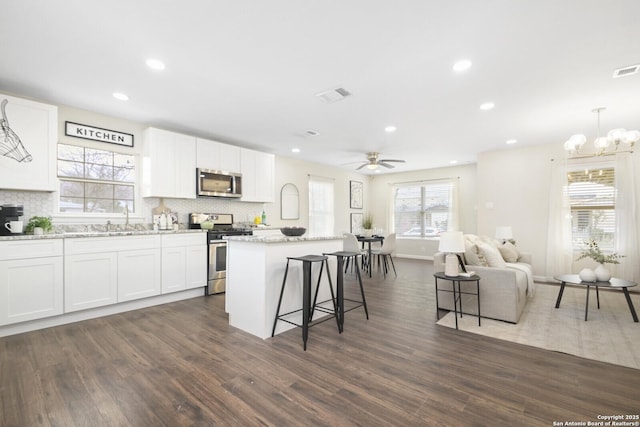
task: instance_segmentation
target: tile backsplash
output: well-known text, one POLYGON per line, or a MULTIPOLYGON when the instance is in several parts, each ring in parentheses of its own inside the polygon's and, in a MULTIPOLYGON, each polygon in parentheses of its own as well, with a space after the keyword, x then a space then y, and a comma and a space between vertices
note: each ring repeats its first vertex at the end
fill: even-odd
MULTIPOLYGON (((178 214, 178 219, 181 224, 188 224, 188 214, 192 212, 221 213, 233 213, 235 223, 252 222, 255 215, 260 215, 265 206, 268 223, 270 216, 279 214, 268 210, 273 204, 254 203, 218 198, 198 198, 196 199, 163 199, 165 207, 178 214)), ((54 216, 54 197, 56 193, 29 191, 0 190, 0 204, 19 204, 24 206, 24 221, 33 216, 54 216)), ((144 198, 142 202, 142 213, 144 217, 144 222, 150 224, 152 220, 152 209, 160 205, 160 198, 144 198)))

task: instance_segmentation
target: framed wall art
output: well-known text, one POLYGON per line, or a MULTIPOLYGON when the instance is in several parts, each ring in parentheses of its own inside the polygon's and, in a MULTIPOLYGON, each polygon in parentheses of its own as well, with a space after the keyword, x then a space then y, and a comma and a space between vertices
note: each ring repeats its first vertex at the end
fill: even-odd
POLYGON ((350 232, 353 234, 357 234, 361 232, 362 229, 363 215, 362 213, 351 213, 351 228, 350 232))
POLYGON ((357 209, 363 209, 363 183, 358 181, 350 181, 350 208, 357 209))

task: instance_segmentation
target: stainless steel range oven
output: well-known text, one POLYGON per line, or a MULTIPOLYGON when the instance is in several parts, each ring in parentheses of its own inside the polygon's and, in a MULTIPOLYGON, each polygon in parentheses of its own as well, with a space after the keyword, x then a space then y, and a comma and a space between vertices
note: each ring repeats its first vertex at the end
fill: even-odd
POLYGON ((212 222, 213 228, 207 232, 208 252, 208 282, 205 291, 206 295, 224 293, 226 289, 227 242, 225 238, 232 235, 252 235, 251 229, 233 228, 233 214, 219 214, 211 213, 207 214, 197 213, 191 213, 189 219, 189 224, 190 228, 203 228, 202 223, 212 222))

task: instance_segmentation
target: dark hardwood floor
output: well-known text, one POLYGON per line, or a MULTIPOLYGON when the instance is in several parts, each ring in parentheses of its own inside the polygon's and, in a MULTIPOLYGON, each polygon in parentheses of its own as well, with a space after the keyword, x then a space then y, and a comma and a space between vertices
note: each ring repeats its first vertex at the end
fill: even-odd
MULTIPOLYGON (((264 341, 228 326, 223 296, 204 297, 4 338, 0 338, 0 426, 8 426, 338 426, 552 426, 554 421, 598 421, 598 415, 637 414, 639 410, 640 371, 470 334, 436 325, 431 262, 397 259, 398 277, 364 279, 371 320, 365 320, 362 308, 347 313, 344 334, 338 334, 335 322, 324 322, 311 329, 307 352, 303 351, 299 328, 264 341)), ((355 298, 359 293, 350 277, 346 291, 355 298)))

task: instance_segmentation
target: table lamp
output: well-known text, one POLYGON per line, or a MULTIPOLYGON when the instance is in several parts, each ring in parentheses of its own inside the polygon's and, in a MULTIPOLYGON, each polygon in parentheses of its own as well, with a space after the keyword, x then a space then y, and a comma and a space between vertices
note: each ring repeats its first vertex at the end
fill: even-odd
POLYGON ((510 226, 498 226, 497 225, 496 230, 495 238, 501 241, 503 245, 507 241, 511 241, 513 238, 512 227, 510 226))
POLYGON ((458 231, 453 231, 451 232, 442 232, 440 235, 439 251, 447 254, 445 258, 445 270, 444 274, 447 276, 457 276, 460 274, 460 270, 466 272, 466 270, 459 254, 465 252, 465 245, 463 233, 458 231))

